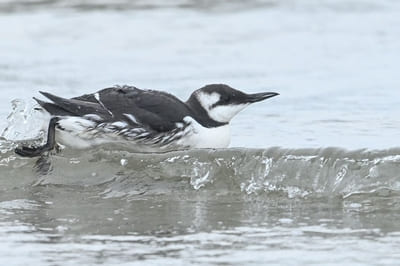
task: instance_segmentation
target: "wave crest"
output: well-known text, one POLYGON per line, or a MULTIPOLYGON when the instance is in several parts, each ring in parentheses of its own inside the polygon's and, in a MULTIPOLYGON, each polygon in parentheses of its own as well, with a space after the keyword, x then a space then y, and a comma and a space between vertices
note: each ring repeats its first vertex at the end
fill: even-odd
POLYGON ((207 149, 201 150, 179 151, 157 154, 143 154, 131 152, 114 146, 105 146, 90 150, 69 150, 37 160, 18 157, 13 153, 16 143, 4 141, 0 143, 0 166, 5 179, 13 179, 9 183, 21 182, 26 185, 46 185, 94 187, 101 190, 102 197, 111 197, 166 194, 177 193, 192 193, 198 191, 219 195, 236 193, 240 194, 267 195, 274 193, 282 193, 290 197, 308 197, 314 195, 337 196, 349 196, 362 193, 375 193, 383 190, 396 191, 400 190, 400 148, 378 151, 361 150, 352 151, 336 148, 312 149, 284 149, 276 147, 265 149, 254 149, 238 148, 211 150, 207 149), (46 173, 32 175, 38 167, 46 166, 46 173))

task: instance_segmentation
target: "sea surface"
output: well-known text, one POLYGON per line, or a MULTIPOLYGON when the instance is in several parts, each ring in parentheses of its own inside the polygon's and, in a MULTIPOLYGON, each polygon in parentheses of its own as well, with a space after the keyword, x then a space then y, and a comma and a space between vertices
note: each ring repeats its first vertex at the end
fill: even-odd
POLYGON ((400 265, 400 2, 396 0, 251 0, 246 1, 154 0, 143 1, 49 0, 0 0, 0 265, 342 265, 400 265), (278 91, 280 96, 249 106, 232 120, 232 143, 228 149, 182 151, 154 154, 135 153, 127 147, 107 145, 85 150, 66 149, 41 158, 22 158, 14 154, 13 149, 23 141, 38 143, 42 141, 47 117, 36 110, 32 97, 41 97, 38 91, 46 91, 65 97, 73 97, 118 84, 168 91, 185 101, 195 89, 210 83, 224 83, 246 92, 278 91))

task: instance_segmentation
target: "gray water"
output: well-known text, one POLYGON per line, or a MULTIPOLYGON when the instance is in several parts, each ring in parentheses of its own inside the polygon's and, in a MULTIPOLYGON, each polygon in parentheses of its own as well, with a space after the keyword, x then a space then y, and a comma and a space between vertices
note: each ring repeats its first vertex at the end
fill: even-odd
POLYGON ((400 150, 398 143, 400 104, 400 3, 394 0, 300 1, 283 0, 223 1, 83 1, 0 1, 0 131, 0 265, 146 265, 398 265, 400 257, 400 150), (67 97, 72 97, 116 84, 126 84, 168 91, 185 100, 193 90, 209 83, 225 83, 247 92, 276 91, 280 96, 247 108, 232 121, 232 143, 229 149, 184 151, 161 154, 137 154, 125 147, 104 146, 86 150, 65 150, 38 160, 16 156, 12 151, 21 140, 41 142, 46 117, 34 110, 33 96, 38 97, 39 89, 67 97))

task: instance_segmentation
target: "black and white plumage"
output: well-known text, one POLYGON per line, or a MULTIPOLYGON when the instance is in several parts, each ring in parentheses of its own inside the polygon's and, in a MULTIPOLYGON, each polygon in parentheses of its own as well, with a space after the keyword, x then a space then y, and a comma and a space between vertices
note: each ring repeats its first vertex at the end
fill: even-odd
POLYGON ((196 90, 187 101, 183 102, 169 93, 152 90, 144 90, 129 86, 118 86, 104 89, 92 94, 88 94, 69 99, 62 98, 45 92, 40 93, 52 102, 47 102, 34 98, 52 117, 49 124, 47 143, 43 146, 34 148, 26 147, 17 148, 16 153, 23 156, 37 156, 54 148, 56 142, 76 148, 85 148, 109 142, 126 143, 137 151, 150 152, 194 148, 219 148, 228 147, 230 140, 229 122, 237 113, 248 105, 278 95, 278 93, 271 92, 251 94, 247 94, 223 84, 212 84, 196 90))

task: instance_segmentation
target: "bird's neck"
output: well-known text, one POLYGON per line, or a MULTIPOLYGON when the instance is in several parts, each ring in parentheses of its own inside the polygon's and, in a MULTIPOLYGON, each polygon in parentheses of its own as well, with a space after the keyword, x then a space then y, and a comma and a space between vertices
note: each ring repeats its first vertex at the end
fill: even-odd
POLYGON ((223 126, 229 124, 216 121, 211 118, 208 113, 204 108, 199 101, 196 96, 192 95, 191 96, 186 103, 186 104, 189 108, 193 114, 193 118, 197 120, 201 125, 208 128, 215 127, 223 126))

